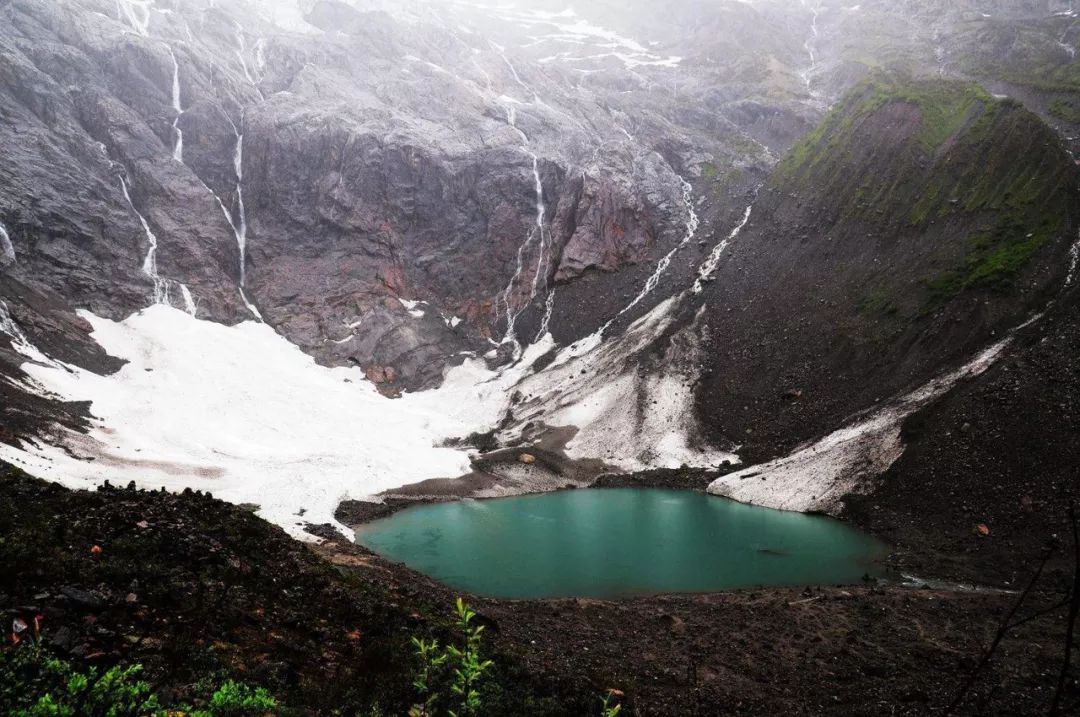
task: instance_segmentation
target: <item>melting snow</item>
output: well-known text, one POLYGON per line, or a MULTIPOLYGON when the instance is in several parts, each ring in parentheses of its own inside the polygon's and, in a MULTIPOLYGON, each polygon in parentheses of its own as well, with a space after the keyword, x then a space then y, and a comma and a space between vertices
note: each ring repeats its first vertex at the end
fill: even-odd
MULTIPOLYGON (((206 490, 229 502, 258 504, 260 515, 302 538, 304 523, 335 523, 333 513, 341 499, 370 497, 384 490, 433 477, 455 477, 471 470, 468 455, 462 450, 438 447, 445 439, 494 423, 504 404, 500 398, 517 373, 494 382, 476 361, 450 371, 443 389, 390 401, 379 394, 359 368, 324 368, 264 324, 248 322, 231 327, 199 320, 168 306, 154 306, 117 323, 83 311, 81 315, 93 325, 93 336, 110 354, 129 361, 117 374, 103 377, 81 369, 26 363, 23 369, 43 387, 71 400, 90 400, 97 425, 88 435, 66 434, 66 448, 28 447, 26 452, 0 444, 0 459, 11 461, 44 478, 81 489, 109 480, 154 488, 206 490)), ((15 337, 17 349, 36 362, 45 359, 23 336, 0 303, 0 330, 15 337)))
POLYGON ((782 510, 835 512, 844 496, 862 489, 867 478, 882 474, 902 455, 901 425, 908 416, 946 393, 962 380, 982 374, 994 363, 1011 341, 1011 337, 994 344, 964 366, 934 379, 920 388, 805 447, 788 456, 721 477, 709 485, 708 492, 744 502, 782 510))
POLYGON ((442 387, 389 400, 380 395, 359 368, 324 368, 263 323, 247 322, 230 327, 199 319, 166 305, 155 305, 119 323, 81 312, 93 327, 93 336, 108 353, 129 362, 109 377, 50 362, 26 340, 0 304, 0 330, 16 338, 16 347, 32 361, 22 367, 39 388, 69 400, 90 401, 96 425, 88 435, 62 431, 61 446, 29 445, 23 450, 0 444, 0 458, 69 487, 86 488, 108 480, 154 488, 206 490, 229 502, 257 504, 260 515, 302 538, 305 524, 336 523, 333 514, 340 500, 370 498, 381 492, 430 478, 459 476, 472 470, 466 451, 442 446, 447 439, 496 428, 510 407, 509 397, 519 389, 526 399, 513 409, 519 426, 531 420, 579 429, 566 450, 571 457, 599 457, 624 469, 712 465, 735 457, 698 444, 693 438, 691 380, 674 369, 661 376, 640 376, 634 355, 671 322, 672 298, 633 324, 624 335, 603 344, 596 335, 562 350, 543 372, 533 372, 535 360, 555 348, 549 334, 525 350, 519 362, 495 373, 475 358, 447 371, 442 387), (648 405, 649 411, 624 410, 627 405, 648 405))
POLYGON ((425 302, 405 299, 400 298, 398 300, 401 304, 412 317, 419 319, 425 317, 426 312, 418 307, 425 302))
MULTIPOLYGON (((636 355, 671 324, 673 309, 683 297, 678 296, 667 299, 635 322, 621 335, 603 343, 601 330, 561 350, 545 370, 525 377, 515 388, 524 398, 513 410, 518 427, 534 422, 553 427, 573 427, 578 430, 565 449, 570 458, 600 458, 610 465, 629 471, 663 468, 718 466, 723 461, 739 462, 736 456, 697 440, 692 396, 693 374, 697 349, 686 333, 679 335, 663 361, 664 371, 646 375, 641 371, 636 355)), ((507 439, 514 435, 516 428, 503 434, 507 439)))
POLYGON ((749 205, 746 209, 742 220, 732 231, 728 236, 714 247, 709 256, 699 269, 699 275, 694 284, 692 291, 696 294, 702 292, 704 282, 709 281, 719 265, 719 261, 723 253, 729 245, 738 235, 749 221, 753 205, 749 205))

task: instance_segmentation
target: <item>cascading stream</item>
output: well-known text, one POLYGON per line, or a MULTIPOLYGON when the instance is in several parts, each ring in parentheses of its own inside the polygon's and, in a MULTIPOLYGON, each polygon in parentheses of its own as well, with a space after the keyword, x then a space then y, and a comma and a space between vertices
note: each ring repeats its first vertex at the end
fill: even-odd
POLYGON ((235 228, 240 257, 240 287, 242 291, 246 285, 246 244, 247 224, 242 185, 243 181, 243 133, 238 131, 234 157, 234 168, 237 179, 236 189, 239 224, 235 228))
POLYGON ((42 365, 60 367, 59 363, 42 352, 30 341, 13 317, 8 306, 4 301, 0 299, 0 333, 9 336, 11 348, 18 353, 27 358, 42 365))
POLYGON ((186 285, 180 284, 181 295, 184 305, 184 310, 192 316, 197 316, 197 305, 190 291, 186 285))
MULTIPOLYGON (((518 247, 516 269, 501 296, 506 312, 507 329, 500 344, 512 343, 515 348, 515 359, 521 355, 521 346, 516 334, 516 321, 538 294, 541 276, 544 275, 544 288, 547 293, 544 318, 540 338, 546 332, 553 306, 553 294, 548 284, 547 273, 549 237, 545 226, 546 218, 542 178, 539 169, 539 156, 530 149, 529 137, 517 125, 516 100, 506 95, 498 99, 504 107, 508 125, 516 131, 522 142, 521 148, 531 158, 536 200, 536 225, 524 242, 518 247), (516 312, 511 305, 512 293, 524 273, 524 263, 526 252, 536 238, 539 242, 536 268, 531 284, 529 299, 516 312)), ((527 88, 504 56, 518 83, 527 88)))
MULTIPOLYGON (((129 206, 138 218, 144 230, 149 246, 142 268, 144 273, 152 279, 154 286, 153 303, 171 305, 170 286, 175 283, 179 287, 184 311, 193 316, 197 316, 197 304, 189 289, 185 284, 162 278, 157 269, 157 239, 146 220, 133 204, 125 178, 121 177, 120 181, 124 196, 129 206)), ((171 102, 174 113, 172 128, 174 138, 173 159, 183 164, 184 137, 179 123, 184 111, 182 104, 178 61, 172 46, 165 43, 171 60, 173 71, 172 75, 171 102)), ((148 37, 153 0, 116 0, 117 16, 122 23, 125 19, 139 36, 148 37)), ((187 32, 190 38, 190 27, 187 32)))
POLYGON ((812 15, 811 30, 811 34, 804 43, 804 48, 809 56, 810 62, 809 67, 800 74, 806 85, 807 91, 811 96, 816 97, 816 94, 812 88, 812 76, 817 67, 815 45, 819 36, 819 32, 817 24, 820 11, 819 5, 807 6, 807 0, 800 0, 802 6, 809 9, 812 15))
POLYGON ((235 30, 235 34, 238 46, 236 53, 242 68, 243 74, 250 84, 254 87, 261 97, 264 97, 260 87, 261 79, 259 74, 263 60, 262 47, 265 44, 261 38, 256 42, 256 65, 253 69, 249 64, 247 58, 247 47, 243 31, 240 25, 236 23, 235 30))
POLYGON ((601 327, 597 333, 601 336, 616 320, 630 311, 649 295, 658 285, 669 266, 676 253, 691 241, 696 234, 701 222, 693 204, 692 186, 683 177, 679 177, 683 194, 683 202, 688 212, 685 237, 659 261, 656 267, 637 296, 611 319, 601 327))
POLYGON ((126 20, 136 33, 144 37, 149 35, 149 26, 151 18, 151 12, 152 0, 116 0, 117 16, 122 23, 126 20))
POLYGON ((4 225, 0 222, 0 266, 5 266, 16 262, 16 254, 14 246, 9 234, 4 225))
POLYGON ((172 48, 168 46, 169 53, 173 66, 172 105, 175 113, 175 117, 172 125, 175 141, 173 154, 173 158, 177 161, 183 163, 183 146, 184 140, 183 133, 179 126, 179 122, 181 117, 184 113, 181 102, 181 96, 178 61, 172 48))
POLYGON ((543 185, 539 171, 538 158, 536 154, 530 151, 529 153, 532 159, 532 170, 534 177, 536 197, 536 206, 537 214, 536 219, 537 231, 540 238, 536 272, 533 277, 531 296, 536 297, 539 280, 543 272, 546 278, 545 265, 545 253, 546 243, 545 220, 546 210, 544 202, 543 185))
POLYGON ((545 302, 545 310, 537 333, 534 339, 534 343, 540 341, 549 332, 549 327, 553 312, 556 291, 553 287, 548 293, 545 302))
POLYGON ((157 238, 144 217, 135 206, 130 195, 126 180, 121 176, 119 179, 124 197, 132 211, 138 219, 144 231, 148 244, 148 249, 142 264, 143 273, 152 279, 154 285, 153 304, 169 304, 167 283, 158 275, 156 255, 158 246, 157 238))
POLYGON ((729 245, 739 234, 749 221, 753 206, 752 204, 747 206, 741 221, 730 233, 730 234, 713 248, 709 256, 699 268, 698 276, 692 288, 693 294, 699 294, 704 289, 704 284, 710 281, 718 266, 720 258, 729 245))
POLYGON ((243 133, 222 108, 222 113, 232 128, 236 138, 233 163, 236 176, 236 195, 237 199, 236 216, 229 209, 219 196, 211 191, 217 201, 234 233, 239 252, 239 293, 245 306, 258 321, 263 321, 260 311, 247 299, 244 289, 246 281, 246 244, 247 226, 246 211, 243 198, 243 133))
POLYGON ((148 244, 148 250, 142 265, 142 271, 153 281, 153 304, 172 305, 170 293, 170 285, 174 283, 180 288, 185 311, 195 317, 197 311, 197 307, 186 285, 163 278, 159 274, 157 264, 157 257, 158 241, 145 218, 135 206, 130 195, 126 180, 121 175, 119 179, 124 197, 132 211, 138 219, 144 231, 148 244))

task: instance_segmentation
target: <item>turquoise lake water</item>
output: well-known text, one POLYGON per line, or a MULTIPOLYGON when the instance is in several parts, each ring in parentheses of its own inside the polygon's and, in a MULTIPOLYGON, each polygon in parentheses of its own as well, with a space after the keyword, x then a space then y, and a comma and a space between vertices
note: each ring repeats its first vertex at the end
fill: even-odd
POLYGON ((695 492, 651 489, 587 489, 482 501, 472 500, 412 507, 357 529, 357 542, 387 558, 405 564, 452 587, 478 595, 506 598, 577 597, 614 597, 671 592, 702 592, 754 586, 849 584, 882 572, 875 562, 887 553, 884 544, 834 519, 755 507, 695 492))

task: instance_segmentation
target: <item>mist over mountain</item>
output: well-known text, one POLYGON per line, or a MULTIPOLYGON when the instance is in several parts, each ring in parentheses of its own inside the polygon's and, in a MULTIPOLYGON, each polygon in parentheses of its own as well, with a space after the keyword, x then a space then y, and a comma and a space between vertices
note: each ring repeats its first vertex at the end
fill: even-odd
MULTIPOLYGON (((765 508, 837 517, 889 544, 882 600, 904 600, 896 575, 1012 591, 1043 544, 1067 537, 1080 441, 1077 287, 1080 256, 1080 8, 1061 0, 680 0, 676 2, 419 0, 0 0, 0 464, 75 490, 110 485, 212 494, 323 550, 362 551, 351 542, 372 518, 406 505, 610 486, 692 489, 765 508)), ((972 713, 1035 713, 1063 618, 1010 654, 972 713)), ((635 714, 714 714, 733 694, 710 651, 705 703, 673 689, 641 686, 635 714)), ((750 700, 747 712, 825 713, 824 676, 813 673, 804 704, 791 695, 750 700)), ((897 684, 918 697, 905 714, 946 707, 951 697, 909 664, 897 684)), ((521 650, 542 692, 566 676, 545 654, 521 650)), ((984 593, 999 601, 954 606, 986 626, 1008 593, 984 593)), ((698 624, 718 604, 703 596, 673 620, 698 624)), ((0 609, 32 592, 16 579, 0 590, 0 609)), ((186 496, 152 508, 186 520, 186 496)), ((630 659, 622 676, 642 681, 652 668, 630 659)), ((500 637, 510 653, 537 637, 524 633, 500 637)), ((875 681, 871 693, 893 707, 904 700, 875 681)), ((599 681, 613 663, 570 671, 599 681)), ((1063 552, 1049 570, 1062 586, 1068 566, 1063 552)), ((417 579, 394 563, 394 587, 417 579)), ((38 486, 8 477, 9 492, 38 486)), ((628 601, 647 615, 656 604, 628 601)))

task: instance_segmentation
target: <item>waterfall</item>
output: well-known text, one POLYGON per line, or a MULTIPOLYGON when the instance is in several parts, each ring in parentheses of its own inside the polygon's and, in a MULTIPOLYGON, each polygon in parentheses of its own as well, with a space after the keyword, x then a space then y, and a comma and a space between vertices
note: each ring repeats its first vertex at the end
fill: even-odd
POLYGON ((235 53, 240 62, 243 73, 248 82, 254 87, 261 97, 264 96, 260 87, 261 79, 259 75, 261 71, 261 67, 265 62, 262 48, 265 43, 262 39, 258 40, 255 47, 256 65, 253 73, 253 68, 248 64, 247 57, 247 47, 242 28, 238 23, 235 27, 235 35, 238 46, 235 53))
POLYGON ((247 298, 244 289, 246 282, 246 240, 247 228, 246 211, 243 199, 242 183, 243 179, 243 134, 222 109, 227 121, 232 127, 236 137, 236 144, 234 152, 234 170, 236 177, 237 212, 235 217, 218 195, 211 190, 221 209, 234 233, 238 248, 240 260, 239 285, 239 294, 246 308, 259 321, 263 320, 261 313, 247 298))
POLYGON ((242 29, 237 23, 235 33, 238 44, 238 48, 236 54, 240 62, 245 78, 253 85, 257 84, 253 76, 250 71, 246 58, 246 45, 242 29))
POLYGON ((265 39, 260 37, 256 42, 254 47, 255 63, 255 76, 261 84, 262 79, 262 75, 265 70, 266 65, 265 52, 265 39))
POLYGON ((653 273, 647 280, 641 292, 614 317, 605 324, 600 330, 601 334, 618 318, 632 309, 654 290, 667 270, 675 254, 693 238, 699 227, 700 220, 693 205, 692 187, 684 178, 678 177, 682 186, 683 200, 688 212, 685 237, 659 261, 653 273))
POLYGON ((9 307, 4 301, 0 299, 0 334, 6 334, 10 339, 11 348, 18 353, 27 358, 38 363, 55 367, 60 367, 59 363, 42 352, 30 341, 11 315, 9 307))
POLYGON ((10 237, 4 225, 0 222, 0 266, 4 266, 12 264, 16 262, 16 255, 14 246, 10 237))
POLYGON ((537 334, 534 339, 534 343, 538 342, 549 332, 549 325, 552 317, 556 291, 552 288, 548 293, 545 302, 545 311, 537 334))
POLYGON ((193 317, 197 317, 197 305, 188 287, 183 284, 179 284, 184 305, 184 310, 193 317))
POLYGON ((542 180, 539 173, 538 156, 527 149, 525 151, 531 156, 536 196, 536 215, 535 226, 525 241, 518 247, 516 269, 502 295, 502 300, 506 310, 507 328, 502 343, 514 343, 519 351, 520 349, 515 332, 516 320, 538 294, 540 275, 545 274, 545 289, 547 285, 545 269, 545 248, 548 244, 545 223, 546 210, 544 204, 542 180), (512 292, 524 271, 524 253, 538 236, 539 240, 536 270, 533 277, 528 302, 515 312, 511 305, 512 292))
POLYGON ((244 205, 242 184, 243 180, 243 133, 238 131, 234 159, 234 167, 237 178, 236 190, 239 225, 234 225, 240 258, 240 286, 242 290, 246 283, 246 237, 247 231, 246 210, 244 205))
POLYGON ((519 247, 517 253, 516 269, 501 296, 501 300, 505 307, 506 314, 507 328, 501 343, 514 343, 519 351, 521 346, 517 342, 515 330, 516 320, 525 308, 523 308, 515 312, 511 305, 511 295, 514 287, 523 272, 523 259, 525 251, 532 242, 536 235, 535 228, 519 247))
POLYGON ((121 177, 119 179, 124 196, 129 206, 140 221, 149 245, 148 250, 143 262, 142 269, 145 274, 152 279, 154 285, 153 304, 169 304, 169 298, 168 283, 159 276, 157 266, 156 254, 158 246, 157 239, 143 215, 136 209, 131 198, 125 178, 121 177))
POLYGON ((1064 285, 1064 288, 1069 288, 1072 284, 1076 276, 1078 265, 1080 262, 1080 235, 1077 239, 1070 247, 1069 252, 1069 264, 1064 285))
MULTIPOLYGON (((539 156, 531 150, 528 136, 517 125, 516 100, 510 97, 503 96, 498 99, 505 108, 507 124, 517 132, 522 142, 521 149, 531 158, 536 208, 535 226, 526 239, 518 248, 516 269, 500 298, 505 308, 507 327, 501 343, 513 343, 516 349, 515 354, 519 354, 521 348, 516 335, 516 320, 539 294, 540 276, 544 275, 544 287, 548 292, 545 309, 545 317, 550 318, 554 298, 548 284, 546 269, 550 262, 547 253, 550 243, 548 233, 545 226, 546 216, 542 178, 539 169, 539 156), (537 265, 532 279, 529 300, 515 312, 511 304, 513 290, 524 272, 524 264, 526 251, 538 237, 537 265)), ((547 321, 543 321, 544 330, 539 336, 546 332, 547 321)))
POLYGON ((180 119, 184 112, 181 103, 181 99, 179 73, 179 66, 176 57, 172 48, 168 47, 169 54, 173 65, 172 104, 175 113, 175 117, 172 126, 175 139, 173 158, 177 161, 183 163, 183 133, 179 126, 180 119))
MULTIPOLYGON (((806 85, 807 91, 812 97, 816 96, 812 88, 812 75, 816 70, 816 53, 814 47, 819 36, 819 32, 817 24, 820 11, 820 7, 817 4, 809 8, 812 15, 811 30, 811 34, 804 43, 804 48, 809 56, 810 62, 810 66, 800 74, 806 85)), ((807 0, 800 0, 802 6, 807 8, 807 0)))
MULTIPOLYGON (((536 219, 537 231, 539 235, 539 245, 536 272, 533 279, 532 285, 531 298, 536 298, 539 279, 545 266, 545 250, 546 244, 545 219, 546 211, 544 203, 543 187, 538 165, 538 158, 535 153, 529 152, 532 159, 532 169, 534 177, 536 198, 536 208, 537 214, 536 219)), ((545 272, 545 289, 547 281, 545 272)))
POLYGON ((158 248, 158 241, 144 216, 136 209, 131 198, 126 180, 120 176, 120 182, 123 194, 129 206, 141 223, 149 245, 142 267, 143 271, 154 283, 153 304, 172 305, 171 287, 174 283, 180 288, 184 311, 196 317, 197 306, 188 287, 180 282, 175 282, 161 277, 158 272, 156 253, 158 248))

